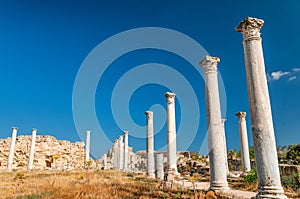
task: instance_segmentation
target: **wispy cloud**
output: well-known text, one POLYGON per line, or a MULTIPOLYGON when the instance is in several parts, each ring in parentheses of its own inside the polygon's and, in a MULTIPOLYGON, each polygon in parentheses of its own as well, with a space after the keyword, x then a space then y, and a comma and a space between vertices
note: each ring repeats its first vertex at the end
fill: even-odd
POLYGON ((293 76, 288 79, 290 81, 291 81, 297 78, 296 76, 293 76))
POLYGON ((272 73, 267 73, 267 77, 268 81, 275 81, 279 80, 284 77, 288 77, 288 80, 291 81, 296 79, 300 74, 300 68, 294 68, 289 71, 280 71, 282 70, 271 72, 272 73))
POLYGON ((279 71, 275 72, 272 72, 271 75, 272 80, 278 80, 282 77, 287 75, 291 73, 290 72, 286 72, 279 71))

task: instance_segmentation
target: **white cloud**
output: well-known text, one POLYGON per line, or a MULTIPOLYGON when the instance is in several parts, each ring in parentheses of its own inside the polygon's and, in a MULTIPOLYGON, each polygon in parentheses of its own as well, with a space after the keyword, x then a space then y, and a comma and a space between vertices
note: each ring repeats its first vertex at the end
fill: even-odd
POLYGON ((290 74, 290 72, 286 72, 278 71, 276 72, 272 72, 271 75, 272 80, 278 80, 282 77, 286 75, 290 74))
POLYGON ((295 68, 291 70, 294 72, 299 72, 300 70, 300 68, 295 68))
POLYGON ((291 77, 287 80, 291 81, 297 78, 295 77, 297 76, 293 76, 291 77))

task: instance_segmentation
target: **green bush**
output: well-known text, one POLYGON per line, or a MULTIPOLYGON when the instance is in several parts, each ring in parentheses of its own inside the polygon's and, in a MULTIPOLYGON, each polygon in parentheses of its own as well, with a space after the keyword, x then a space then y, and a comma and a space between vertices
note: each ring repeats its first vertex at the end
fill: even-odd
POLYGON ((257 181, 257 173, 255 168, 253 168, 250 172, 246 173, 248 174, 243 177, 243 178, 246 183, 256 183, 257 181))

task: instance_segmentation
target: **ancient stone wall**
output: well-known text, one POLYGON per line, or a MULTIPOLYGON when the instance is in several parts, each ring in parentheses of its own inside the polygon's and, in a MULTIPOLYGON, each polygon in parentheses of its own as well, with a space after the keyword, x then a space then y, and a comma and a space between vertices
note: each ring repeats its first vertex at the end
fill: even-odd
MULTIPOLYGON (((69 141, 63 140, 58 140, 52 136, 37 136, 36 139, 34 161, 33 165, 33 169, 55 169, 53 168, 62 169, 80 169, 84 167, 84 161, 85 151, 83 142, 77 142, 73 143, 69 141)), ((14 156, 13 165, 13 169, 27 169, 31 142, 31 136, 18 136, 16 140, 16 146, 14 156)), ((0 139, 0 169, 4 171, 7 167, 7 161, 8 157, 11 138, 4 139, 0 139)))

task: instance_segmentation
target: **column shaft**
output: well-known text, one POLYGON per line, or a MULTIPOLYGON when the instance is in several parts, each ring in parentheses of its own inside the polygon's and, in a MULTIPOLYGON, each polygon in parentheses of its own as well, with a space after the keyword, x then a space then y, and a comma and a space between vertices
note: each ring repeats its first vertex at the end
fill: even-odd
POLYGON ((154 155, 154 137, 153 120, 153 112, 151 111, 146 111, 145 114, 146 114, 147 122, 146 142, 147 161, 147 175, 152 178, 155 178, 155 174, 154 155))
POLYGON ((89 157, 90 149, 90 131, 86 131, 86 151, 85 158, 85 162, 88 162, 90 158, 89 159, 90 155, 89 157))
POLYGON ((32 129, 31 144, 31 146, 29 156, 28 166, 28 170, 32 170, 33 166, 34 158, 35 149, 36 135, 37 129, 32 129))
POLYGON ((170 172, 171 170, 174 174, 178 174, 177 167, 177 158, 176 139, 176 128, 175 109, 175 96, 177 96, 173 93, 168 92, 164 95, 167 99, 167 140, 168 144, 167 148, 168 156, 168 168, 170 172))
POLYGON ((10 150, 8 158, 7 169, 9 171, 13 170, 12 169, 13 161, 14 157, 15 145, 17 133, 18 128, 14 127, 12 129, 12 134, 10 146, 10 150))
POLYGON ((119 136, 119 148, 118 146, 119 150, 119 170, 123 170, 124 163, 124 159, 123 144, 124 146, 123 141, 123 136, 119 136))
POLYGON ((274 133, 272 116, 269 95, 266 76, 262 46, 260 34, 260 30, 264 22, 260 19, 248 17, 240 23, 236 30, 237 31, 242 33, 244 38, 243 41, 248 90, 248 94, 250 106, 250 112, 252 127, 252 134, 254 143, 258 180, 258 193, 257 198, 286 198, 281 185, 278 163, 276 146, 274 133))
POLYGON ((126 171, 128 170, 128 131, 124 131, 124 166, 123 170, 126 171))
POLYGON ((158 179, 163 180, 164 178, 164 174, 163 165, 164 167, 163 160, 163 153, 156 153, 155 156, 156 174, 156 179, 158 179))
POLYGON ((222 129, 221 113, 219 93, 218 85, 217 70, 217 66, 220 60, 216 57, 206 56, 199 64, 204 67, 205 74, 206 88, 206 102, 208 114, 208 142, 209 150, 210 172, 210 190, 220 190, 224 191, 228 190, 227 176, 226 161, 226 155, 224 149, 226 147, 224 131, 222 129))

